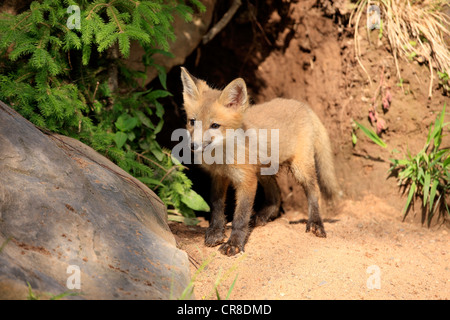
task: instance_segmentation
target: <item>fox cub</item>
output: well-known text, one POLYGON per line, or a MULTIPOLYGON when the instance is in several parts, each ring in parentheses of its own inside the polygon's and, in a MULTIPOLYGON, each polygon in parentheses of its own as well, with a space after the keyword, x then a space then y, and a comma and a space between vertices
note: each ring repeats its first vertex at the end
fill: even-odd
POLYGON ((275 176, 278 166, 287 166, 297 180, 304 188, 308 202, 308 220, 306 226, 306 232, 312 231, 317 237, 327 237, 319 211, 319 205, 321 192, 328 200, 337 194, 338 190, 329 138, 326 130, 315 113, 305 104, 298 101, 278 98, 268 102, 256 105, 250 105, 245 82, 240 78, 233 81, 222 90, 213 89, 207 85, 205 81, 195 78, 185 68, 181 68, 181 78, 183 85, 184 106, 187 116, 187 128, 191 137, 191 148, 196 156, 203 156, 208 152, 215 155, 215 161, 205 161, 200 164, 212 177, 211 203, 212 207, 211 220, 205 236, 205 244, 212 247, 221 244, 219 251, 229 256, 242 252, 249 233, 250 219, 255 226, 265 224, 279 215, 281 196, 275 176), (227 189, 230 184, 236 189, 236 205, 230 238, 224 243, 226 218, 224 212, 227 189), (262 210, 253 215, 253 205, 258 183, 264 188, 265 203, 262 210), (228 132, 245 132, 243 139, 236 143, 235 137, 228 132), (244 161, 238 161, 236 149, 244 152, 244 161), (252 149, 256 149, 256 158, 251 159, 252 149), (263 172, 270 167, 275 170, 263 172), (257 143, 250 144, 254 137, 257 143), (267 154, 271 155, 269 164, 267 154))

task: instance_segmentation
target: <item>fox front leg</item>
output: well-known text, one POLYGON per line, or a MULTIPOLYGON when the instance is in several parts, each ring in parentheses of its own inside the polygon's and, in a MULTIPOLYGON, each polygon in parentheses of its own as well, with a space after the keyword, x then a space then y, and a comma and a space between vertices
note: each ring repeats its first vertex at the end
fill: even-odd
POLYGON ((224 231, 225 229, 226 219, 224 211, 225 209, 225 203, 227 190, 229 185, 229 181, 227 178, 218 176, 219 177, 213 177, 212 182, 211 204, 212 208, 210 224, 206 231, 205 238, 205 245, 212 247, 217 245, 223 242, 225 237, 224 231))
POLYGON ((228 256, 232 256, 244 250, 244 246, 249 232, 249 222, 252 214, 253 204, 257 187, 257 180, 255 176, 240 183, 236 190, 236 208, 233 219, 232 226, 232 231, 230 237, 227 242, 222 245, 219 249, 220 252, 228 256))

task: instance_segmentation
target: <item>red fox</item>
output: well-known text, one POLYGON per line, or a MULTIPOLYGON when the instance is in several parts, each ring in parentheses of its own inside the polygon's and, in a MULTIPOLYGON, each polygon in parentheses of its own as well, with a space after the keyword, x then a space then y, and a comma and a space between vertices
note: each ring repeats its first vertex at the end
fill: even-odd
POLYGON ((296 179, 304 188, 308 202, 308 220, 306 226, 306 232, 312 231, 317 237, 327 237, 319 211, 320 193, 329 199, 337 195, 338 188, 329 138, 325 128, 315 113, 305 104, 298 101, 278 98, 262 104, 250 105, 245 82, 242 78, 235 79, 222 90, 212 89, 205 81, 195 78, 182 66, 181 77, 183 85, 183 94, 184 106, 187 116, 187 129, 191 137, 191 149, 196 153, 204 154, 214 146, 216 152, 226 150, 225 154, 229 153, 228 145, 236 143, 227 133, 231 130, 239 130, 259 132, 270 130, 271 135, 252 134, 237 146, 245 151, 245 162, 229 161, 226 154, 223 161, 204 163, 200 164, 212 177, 211 204, 212 208, 210 224, 206 231, 205 243, 208 247, 222 244, 218 250, 225 255, 231 256, 243 251, 248 236, 251 218, 255 226, 263 225, 279 215, 281 200, 281 193, 274 174, 263 174, 262 170, 270 165, 258 154, 256 161, 249 161, 251 150, 250 139, 252 135, 258 137, 257 145, 267 148, 266 152, 277 155, 271 166, 275 168, 279 165, 288 167, 296 179), (224 244, 226 218, 224 212, 227 189, 230 184, 236 189, 236 206, 232 223, 232 231, 229 239, 224 244), (253 216, 253 207, 258 181, 264 190, 265 207, 253 216), (276 133, 279 140, 275 144, 270 140, 276 133), (197 128, 206 133, 202 136, 195 133, 197 128), (261 137, 268 137, 270 141, 262 141, 261 137))

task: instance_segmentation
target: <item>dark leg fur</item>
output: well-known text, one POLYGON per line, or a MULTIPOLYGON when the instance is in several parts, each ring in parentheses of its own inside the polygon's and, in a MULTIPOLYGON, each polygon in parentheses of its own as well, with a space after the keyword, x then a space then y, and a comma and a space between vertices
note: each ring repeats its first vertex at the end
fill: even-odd
POLYGON ((206 231, 205 238, 205 245, 210 246, 215 246, 223 242, 225 237, 224 231, 226 222, 226 218, 224 213, 225 207, 225 203, 226 195, 229 184, 228 179, 221 177, 214 177, 213 180, 212 185, 211 202, 212 206, 211 219, 210 224, 206 231))
POLYGON ((241 186, 236 191, 236 209, 234 215, 232 226, 232 231, 230 237, 227 242, 222 245, 219 249, 220 252, 226 255, 231 256, 236 254, 244 250, 244 246, 249 232, 249 223, 252 212, 254 199, 256 192, 257 182, 255 178, 254 183, 247 183, 245 188, 241 186))
POLYGON ((297 162, 292 168, 294 175, 298 181, 303 187, 305 191, 308 201, 308 221, 306 227, 306 232, 312 231, 312 233, 319 237, 326 237, 326 233, 324 227, 323 222, 320 216, 319 205, 320 193, 315 166, 310 164, 306 165, 305 163, 297 162))
POLYGON ((310 231, 318 237, 326 237, 326 233, 324 227, 319 211, 319 206, 318 195, 316 191, 319 187, 314 187, 312 191, 311 189, 305 191, 307 195, 308 201, 308 221, 306 227, 306 232, 310 231))
POLYGON ((259 176, 258 180, 263 188, 265 200, 264 207, 253 216, 252 221, 252 225, 255 227, 264 225, 268 222, 278 217, 280 213, 281 197, 281 192, 277 182, 275 176, 259 176))

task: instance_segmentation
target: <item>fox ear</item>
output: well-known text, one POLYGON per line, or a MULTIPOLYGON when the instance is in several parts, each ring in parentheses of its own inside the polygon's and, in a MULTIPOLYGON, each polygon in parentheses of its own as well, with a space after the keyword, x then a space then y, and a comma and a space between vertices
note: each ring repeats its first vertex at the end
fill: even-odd
POLYGON ((188 72, 186 68, 182 67, 181 68, 181 78, 183 85, 183 97, 185 102, 190 99, 193 100, 198 100, 199 98, 199 92, 196 84, 199 80, 193 76, 188 72))
POLYGON ((248 104, 248 99, 247 90, 245 82, 242 78, 234 79, 230 84, 228 84, 221 94, 219 101, 220 103, 229 108, 238 109, 245 109, 248 104))

